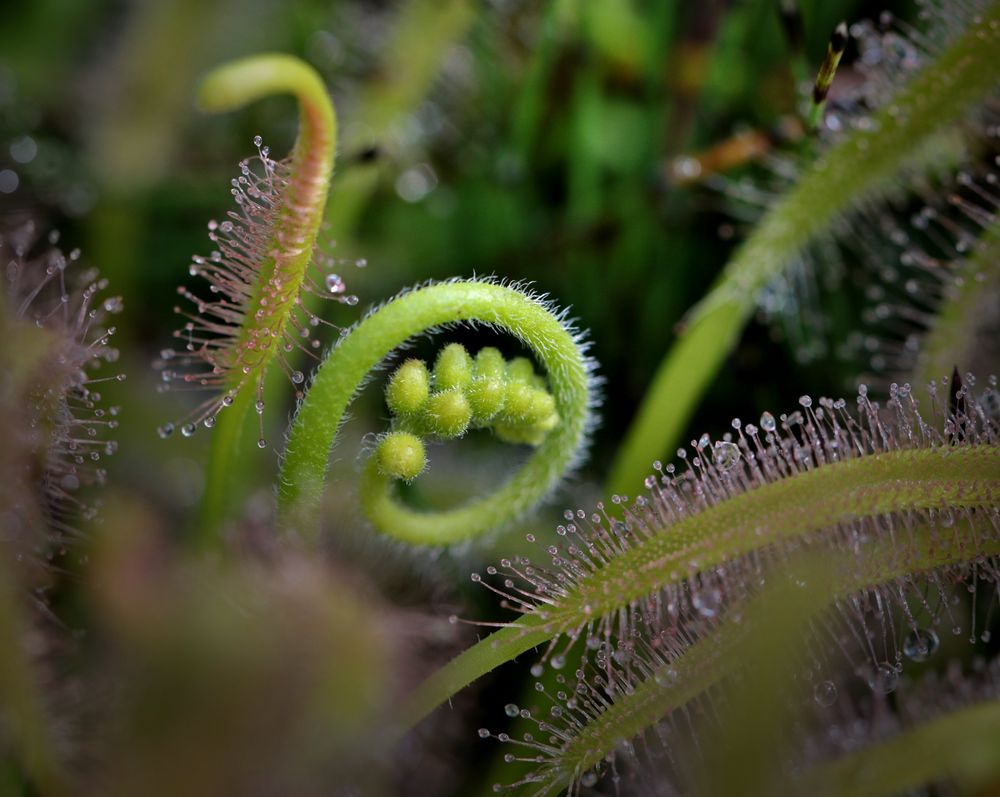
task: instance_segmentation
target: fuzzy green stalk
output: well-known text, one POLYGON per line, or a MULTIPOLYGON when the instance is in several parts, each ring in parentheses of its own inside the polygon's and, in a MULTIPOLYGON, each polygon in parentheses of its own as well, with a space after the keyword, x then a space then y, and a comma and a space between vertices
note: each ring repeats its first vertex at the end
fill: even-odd
MULTIPOLYGON (((289 181, 281 215, 275 225, 273 248, 280 247, 279 236, 295 241, 299 253, 282 259, 281 276, 286 286, 283 295, 285 322, 299 294, 324 213, 335 154, 337 131, 335 112, 322 80, 312 68, 292 56, 273 54, 240 59, 209 73, 199 90, 198 103, 203 109, 214 112, 229 111, 274 94, 291 93, 299 103, 299 133, 292 152, 289 181)), ((210 540, 224 520, 234 497, 240 490, 238 455, 247 415, 258 386, 276 359, 283 330, 278 324, 267 339, 270 344, 256 355, 249 373, 234 373, 231 388, 239 387, 232 406, 220 413, 213 436, 200 519, 200 535, 203 541, 210 540)), ((263 261, 237 346, 245 345, 255 330, 254 310, 261 306, 264 289, 274 275, 278 262, 271 256, 263 261)))
POLYGON ((671 584, 679 583, 693 574, 763 547, 824 530, 858 517, 875 517, 903 511, 950 510, 995 506, 1000 502, 1000 445, 888 451, 826 465, 754 488, 656 531, 572 587, 555 605, 547 605, 532 611, 468 649, 427 679, 412 695, 402 713, 404 728, 416 723, 460 689, 500 665, 541 644, 588 627, 600 617, 609 616, 671 584))
POLYGON ((588 362, 572 332, 545 304, 510 286, 478 281, 456 281, 426 286, 398 296, 361 321, 342 339, 318 369, 293 421, 279 476, 279 524, 287 531, 294 530, 313 540, 319 532, 321 502, 329 455, 348 405, 374 368, 395 349, 414 336, 443 325, 464 322, 485 324, 506 331, 528 345, 546 372, 560 421, 515 475, 492 493, 449 511, 419 513, 397 502, 389 491, 390 484, 370 469, 362 484, 362 503, 380 529, 414 544, 439 545, 470 538, 520 517, 550 492, 578 455, 590 423, 591 386, 588 362))
POLYGON ((935 163, 940 154, 929 150, 938 136, 964 119, 971 108, 995 91, 1000 78, 1000 60, 995 56, 1000 43, 1000 0, 991 3, 963 34, 943 50, 936 60, 912 80, 876 115, 869 129, 854 131, 822 156, 780 200, 738 250, 707 296, 691 310, 680 336, 659 367, 612 466, 607 488, 611 493, 632 494, 640 488, 652 462, 675 446, 699 401, 734 346, 753 313, 758 292, 782 271, 810 242, 830 232, 837 221, 860 204, 885 194, 900 171, 935 163))

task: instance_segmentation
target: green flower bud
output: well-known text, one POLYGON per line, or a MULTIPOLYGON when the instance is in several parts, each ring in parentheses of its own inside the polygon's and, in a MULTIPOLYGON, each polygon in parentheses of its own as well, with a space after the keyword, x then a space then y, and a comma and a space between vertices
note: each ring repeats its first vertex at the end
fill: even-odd
POLYGON ((499 422, 494 425, 494 431, 498 439, 510 444, 524 444, 534 446, 540 445, 546 437, 547 432, 534 426, 529 426, 499 422))
POLYGON ((419 437, 407 432, 391 432, 384 437, 378 445, 375 452, 376 463, 380 472, 384 475, 409 481, 418 476, 424 469, 426 463, 425 448, 419 437))
POLYGON ((532 414, 531 412, 534 399, 535 389, 520 381, 513 381, 506 384, 505 398, 503 409, 503 417, 506 422, 519 425, 524 425, 530 422, 529 418, 532 414))
POLYGON ((507 366, 507 377, 509 381, 530 384, 535 376, 534 365, 530 359, 523 357, 516 357, 509 362, 507 366))
POLYGON ((504 378, 507 365, 506 361, 500 351, 493 347, 484 347, 477 354, 475 360, 475 375, 479 377, 499 379, 504 378))
POLYGON ((453 343, 446 346, 440 351, 434 366, 435 389, 440 390, 446 390, 454 388, 463 388, 468 385, 472 378, 472 361, 466 349, 461 344, 453 343))
POLYGON ((476 376, 465 391, 472 414, 472 421, 478 425, 484 425, 493 419, 503 408, 506 392, 506 387, 501 378, 476 376))
POLYGON ((395 415, 409 415, 418 412, 427 401, 430 391, 430 382, 428 370, 424 362, 417 359, 410 359, 403 363, 392 375, 386 389, 386 400, 390 411, 395 415))
POLYGON ((529 406, 523 417, 523 421, 528 424, 536 424, 555 414, 555 403, 554 399, 547 391, 536 388, 531 388, 529 406))
POLYGON ((430 397, 424 409, 424 423, 429 431, 442 438, 453 438, 461 436, 468 428, 472 414, 469 402, 463 392, 457 389, 452 389, 435 393, 430 397))

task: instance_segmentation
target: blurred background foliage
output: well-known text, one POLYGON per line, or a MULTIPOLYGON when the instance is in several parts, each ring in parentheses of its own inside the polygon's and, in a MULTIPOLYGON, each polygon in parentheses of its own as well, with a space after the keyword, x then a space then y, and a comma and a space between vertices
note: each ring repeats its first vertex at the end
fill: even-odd
MULTIPOLYGON (((911 4, 854 0, 803 4, 804 37, 799 47, 783 31, 778 0, 549 0, 371 0, 6 0, 0 30, 0 214, 30 211, 46 228, 60 229, 64 248, 80 247, 125 302, 115 339, 128 380, 106 391, 122 409, 118 454, 107 463, 117 495, 142 506, 118 525, 155 525, 166 538, 180 539, 198 504, 207 435, 162 441, 155 428, 186 411, 185 396, 160 392, 150 363, 171 340, 177 284, 186 283, 190 255, 208 251, 205 223, 230 209, 229 181, 259 134, 276 154, 289 150, 298 126, 291 98, 270 99, 240 113, 209 118, 194 111, 194 85, 205 70, 232 57, 266 51, 296 53, 326 78, 338 110, 341 137, 326 230, 358 308, 337 305, 329 317, 348 326, 363 310, 422 280, 488 274, 531 282, 571 311, 589 335, 606 384, 590 459, 552 509, 591 505, 635 409, 686 310, 702 296, 750 224, 717 188, 678 172, 678 157, 703 151, 745 130, 772 131, 803 110, 803 78, 815 73, 834 25, 893 11, 905 19, 915 14, 911 4)), ((713 383, 689 430, 722 434, 732 417, 754 418, 804 392, 839 395, 851 390, 864 366, 833 351, 859 324, 861 295, 849 280, 827 301, 824 339, 819 346, 787 341, 779 326, 754 322, 713 383)), ((397 607, 428 602, 439 617, 460 605, 463 616, 497 616, 486 590, 468 590, 468 564, 511 553, 511 539, 496 539, 437 559, 390 549, 377 577, 382 595, 397 607)), ((385 413, 378 390, 368 390, 339 449, 328 511, 339 538, 362 526, 353 504, 357 443, 365 433, 380 430, 385 413)), ((475 467, 453 467, 422 490, 427 503, 499 478, 512 454, 477 439, 458 446, 482 451, 475 467)), ((75 590, 90 543, 64 568, 74 575, 54 592, 53 610, 70 628, 81 627, 95 603, 75 590)), ((248 473, 248 512, 266 516, 276 459, 273 448, 251 460, 257 472, 248 473)), ((139 638, 126 609, 135 599, 118 592, 100 602, 122 636, 153 657, 157 640, 139 638)), ((271 440, 280 440, 293 392, 284 383, 274 387, 285 408, 267 415, 271 440)), ((388 551, 358 540, 341 556, 369 562, 388 551)), ((766 178, 767 170, 750 160, 726 171, 729 178, 766 178)), ((474 770, 465 763, 444 780, 459 794, 474 770)), ((470 761, 491 751, 462 740, 458 754, 470 761)), ((512 530, 519 541, 527 528, 552 528, 550 516, 512 530)), ((523 677, 505 668, 485 690, 482 705, 505 677, 523 677)), ((242 571, 221 576, 218 589, 253 577, 242 571)), ((166 629, 177 619, 164 608, 166 629)), ((488 336, 459 332, 472 342, 488 336)))

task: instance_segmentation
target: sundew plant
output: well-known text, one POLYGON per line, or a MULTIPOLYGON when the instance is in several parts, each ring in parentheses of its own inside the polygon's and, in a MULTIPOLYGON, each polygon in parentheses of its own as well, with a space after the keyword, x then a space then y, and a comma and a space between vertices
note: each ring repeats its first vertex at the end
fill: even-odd
POLYGON ((6 13, 0 51, 0 794, 23 795, 885 795, 988 795, 1000 789, 1000 1, 676 3, 629 0, 194 3, 174 0, 128 8, 43 0, 6 13))

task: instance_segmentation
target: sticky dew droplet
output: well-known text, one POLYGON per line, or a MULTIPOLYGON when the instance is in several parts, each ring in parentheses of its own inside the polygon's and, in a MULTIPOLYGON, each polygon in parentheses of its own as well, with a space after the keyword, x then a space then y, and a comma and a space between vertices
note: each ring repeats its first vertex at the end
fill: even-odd
POLYGON ((896 667, 886 662, 877 666, 868 678, 868 684, 872 691, 877 694, 886 695, 892 693, 897 688, 899 677, 896 667))
POLYGON ((823 707, 829 707, 837 700, 838 692, 836 685, 832 681, 826 680, 816 684, 813 691, 814 700, 819 705, 823 707))
POLYGON ((718 468, 723 471, 728 471, 734 467, 739 461, 741 457, 740 451, 737 445, 731 442, 725 441, 715 443, 713 454, 713 461, 718 468))
POLYGON ((930 629, 917 628, 910 631, 905 638, 903 644, 903 654, 913 661, 922 662, 930 658, 938 649, 940 642, 936 633, 930 629))

